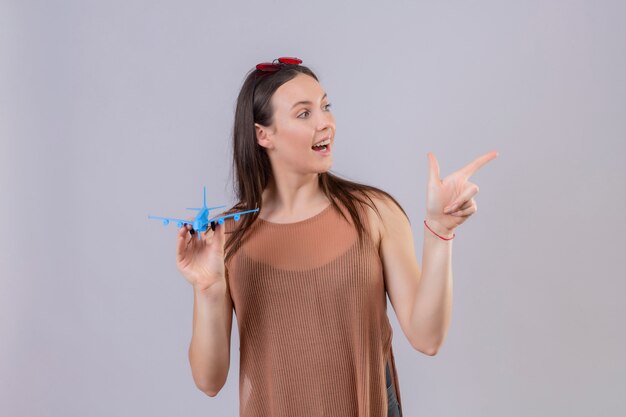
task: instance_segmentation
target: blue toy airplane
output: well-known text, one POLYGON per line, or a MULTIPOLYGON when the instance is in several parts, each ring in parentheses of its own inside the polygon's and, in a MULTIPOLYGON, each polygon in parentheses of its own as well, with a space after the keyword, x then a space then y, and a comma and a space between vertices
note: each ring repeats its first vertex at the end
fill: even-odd
MULTIPOLYGON (((206 207, 206 187, 203 187, 204 191, 203 208, 186 208, 189 210, 195 210, 199 212, 196 216, 193 221, 171 218, 152 216, 148 216, 148 219, 157 219, 162 220, 163 225, 167 226, 170 221, 175 221, 179 229, 184 225, 188 224, 192 225, 192 229, 189 233, 194 234, 194 232, 203 232, 208 230, 209 223, 212 230, 215 230, 216 222, 223 225, 225 219, 231 217, 237 222, 242 214, 243 215, 259 211, 259 209, 257 209, 233 213, 226 215, 217 217, 210 220, 208 218, 210 210, 226 207, 227 206, 206 207)), ((198 233, 198 241, 201 238, 200 233, 198 233)))

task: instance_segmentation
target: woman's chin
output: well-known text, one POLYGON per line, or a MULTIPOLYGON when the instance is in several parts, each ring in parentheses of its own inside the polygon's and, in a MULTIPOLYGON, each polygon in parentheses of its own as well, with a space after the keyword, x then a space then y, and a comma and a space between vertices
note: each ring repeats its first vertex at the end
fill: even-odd
POLYGON ((326 173, 326 172, 330 171, 332 167, 332 163, 328 165, 326 166, 328 167, 326 167, 321 170, 317 171, 318 174, 326 173))

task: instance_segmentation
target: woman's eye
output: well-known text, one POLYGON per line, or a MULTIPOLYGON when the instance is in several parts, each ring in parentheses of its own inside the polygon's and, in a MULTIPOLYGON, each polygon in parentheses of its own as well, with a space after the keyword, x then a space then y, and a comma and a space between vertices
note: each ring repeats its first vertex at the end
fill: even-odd
MULTIPOLYGON (((310 112, 307 110, 299 114, 298 117, 300 119, 302 119, 303 118, 299 116, 308 115, 310 112)), ((329 103, 323 107, 327 108, 326 109, 326 110, 330 110, 330 108, 332 105, 332 103, 329 103)))

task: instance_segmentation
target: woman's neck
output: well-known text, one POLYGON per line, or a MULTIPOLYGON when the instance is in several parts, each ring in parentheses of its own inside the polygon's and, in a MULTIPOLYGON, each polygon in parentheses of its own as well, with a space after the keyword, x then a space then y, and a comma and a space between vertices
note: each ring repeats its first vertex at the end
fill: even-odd
POLYGON ((287 178, 283 177, 277 179, 271 178, 262 195, 262 206, 260 216, 264 219, 269 220, 269 218, 288 220, 297 219, 304 216, 305 217, 312 213, 316 213, 322 208, 329 204, 329 200, 319 186, 319 175, 314 173, 307 176, 302 176, 287 178))

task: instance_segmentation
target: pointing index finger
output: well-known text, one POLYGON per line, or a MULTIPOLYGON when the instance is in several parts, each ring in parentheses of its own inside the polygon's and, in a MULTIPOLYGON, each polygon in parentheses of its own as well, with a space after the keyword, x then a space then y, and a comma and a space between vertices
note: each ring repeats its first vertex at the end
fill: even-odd
POLYGON ((461 170, 465 177, 469 177, 475 173, 481 167, 491 160, 496 158, 498 155, 498 151, 491 151, 479 157, 467 165, 461 170))

